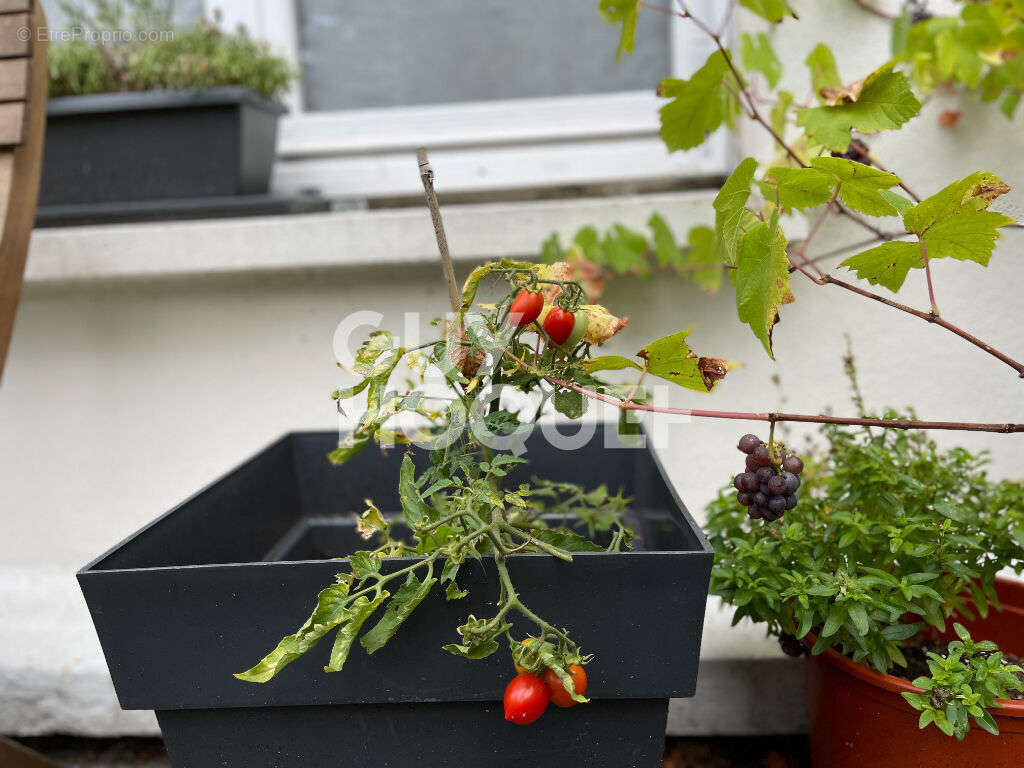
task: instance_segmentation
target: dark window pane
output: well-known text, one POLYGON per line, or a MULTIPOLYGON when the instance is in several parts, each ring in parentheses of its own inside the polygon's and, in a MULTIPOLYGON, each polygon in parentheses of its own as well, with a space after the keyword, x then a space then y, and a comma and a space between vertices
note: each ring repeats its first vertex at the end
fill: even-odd
POLYGON ((320 110, 424 104, 653 89, 669 72, 669 17, 655 12, 641 13, 636 54, 616 63, 617 29, 606 24, 597 13, 595 0, 378 0, 362 4, 337 0, 300 0, 300 42, 307 109, 320 110))

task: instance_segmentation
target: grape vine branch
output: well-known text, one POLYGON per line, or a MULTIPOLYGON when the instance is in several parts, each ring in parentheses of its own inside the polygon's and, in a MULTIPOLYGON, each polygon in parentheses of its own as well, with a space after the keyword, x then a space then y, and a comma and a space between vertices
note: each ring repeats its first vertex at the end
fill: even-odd
MULTIPOLYGON (((1004 433, 1024 433, 1024 423, 988 423, 852 417, 774 412, 737 412, 657 406, 633 402, 632 397, 639 385, 624 399, 593 391, 574 383, 548 374, 523 360, 507 349, 502 354, 530 373, 539 376, 554 386, 574 391, 586 397, 612 405, 626 411, 637 411, 705 418, 768 422, 772 424, 783 422, 834 424, 901 429, 920 429, 1004 433)), ((440 208, 433 187, 433 170, 423 174, 426 203, 431 213, 442 261, 450 265, 451 261, 441 219, 440 208)), ((444 269, 450 295, 458 295, 458 288, 453 270, 444 269)), ((422 148, 417 150, 420 169, 430 169, 426 150, 422 148)), ((919 311, 899 305, 913 313, 919 311)), ((932 322, 945 322, 936 317, 932 322)), ((862 290, 852 286, 848 286, 857 291, 862 290)))
MULTIPOLYGON (((808 263, 803 255, 820 226, 821 221, 833 210, 849 218, 872 233, 874 237, 869 243, 894 239, 894 233, 886 232, 873 226, 833 198, 825 207, 823 215, 800 245, 799 264, 794 263, 794 254, 786 252, 792 266, 818 285, 832 285, 884 304, 944 328, 998 359, 1016 371, 1020 377, 1024 379, 1024 365, 955 325, 941 318, 936 304, 927 252, 923 251, 926 279, 931 305, 931 312, 923 312, 833 277, 816 268, 817 277, 804 267, 808 263)), ((721 53, 743 96, 740 104, 745 114, 764 128, 772 137, 775 143, 800 167, 808 166, 761 114, 756 103, 722 39, 722 34, 713 30, 703 21, 691 13, 684 0, 676 0, 680 10, 674 11, 661 7, 657 9, 690 21, 709 37, 721 53)), ((902 188, 915 199, 920 199, 901 183, 902 188)))

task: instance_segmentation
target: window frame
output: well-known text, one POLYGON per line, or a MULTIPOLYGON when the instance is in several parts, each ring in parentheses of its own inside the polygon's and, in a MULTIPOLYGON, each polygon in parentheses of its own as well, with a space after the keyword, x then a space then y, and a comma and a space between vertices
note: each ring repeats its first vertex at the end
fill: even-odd
MULTIPOLYGON (((450 193, 674 181, 716 179, 728 174, 731 143, 722 131, 691 152, 669 154, 660 139, 657 111, 664 102, 651 91, 640 91, 314 112, 304 110, 301 88, 295 84, 283 99, 290 112, 280 121, 277 158, 272 181, 273 193, 292 195, 314 189, 331 198, 358 199, 419 195, 421 188, 415 165, 408 160, 418 145, 431 148, 432 161, 443 177, 440 187, 450 193)), ((272 50, 300 70, 299 28, 296 0, 206 0, 207 11, 219 9, 226 29, 242 22, 255 38, 267 40, 272 50)), ((670 77, 689 77, 713 51, 713 43, 692 24, 670 23, 670 77)), ((703 18, 715 18, 714 0, 691 0, 691 9, 703 18)))

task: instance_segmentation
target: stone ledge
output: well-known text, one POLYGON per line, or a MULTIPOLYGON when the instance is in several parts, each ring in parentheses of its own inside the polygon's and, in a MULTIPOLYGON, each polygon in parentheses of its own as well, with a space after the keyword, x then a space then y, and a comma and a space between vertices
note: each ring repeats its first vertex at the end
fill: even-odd
MULTIPOLYGON (((61 281, 340 267, 381 266, 436 262, 438 257, 428 211, 421 207, 211 220, 139 223, 42 229, 33 231, 25 279, 28 284, 61 281)), ((542 241, 557 230, 566 241, 579 227, 589 223, 602 228, 616 221, 643 231, 652 211, 661 211, 681 238, 692 224, 707 223, 713 214, 712 202, 717 190, 701 190, 660 194, 446 206, 443 214, 454 258, 478 260, 538 255, 542 241)))
MULTIPOLYGON (((160 734, 154 716, 150 711, 122 711, 117 701, 95 631, 73 574, 55 569, 0 567, 0 605, 4 605, 4 619, 0 626, 0 732, 20 737, 59 733, 86 736, 146 736, 160 734)), ((697 694, 695 699, 674 701, 669 713, 668 734, 683 735, 797 733, 804 728, 803 664, 782 656, 775 643, 765 638, 761 630, 746 622, 735 628, 729 626, 731 615, 712 598, 707 612, 697 694)))

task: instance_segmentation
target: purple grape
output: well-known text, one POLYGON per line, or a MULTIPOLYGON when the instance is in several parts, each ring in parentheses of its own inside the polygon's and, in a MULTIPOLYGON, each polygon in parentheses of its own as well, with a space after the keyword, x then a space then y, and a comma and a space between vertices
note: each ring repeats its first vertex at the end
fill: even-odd
POLYGON ((756 472, 761 465, 757 463, 752 455, 748 455, 745 461, 745 465, 748 472, 756 472))
POLYGON ((757 507, 751 507, 748 512, 748 516, 752 519, 760 519, 764 517, 765 510, 761 508, 757 507))
POLYGON ((763 445, 759 445, 750 455, 759 466, 764 467, 770 467, 772 463, 771 455, 767 447, 763 445))
POLYGON ((753 495, 749 493, 745 492, 739 492, 737 495, 737 501, 742 505, 748 507, 753 504, 753 495))
POLYGON ((742 490, 752 493, 756 492, 759 488, 759 483, 754 473, 746 472, 748 473, 743 473, 744 477, 744 487, 742 490))
POLYGON ((734 481, 734 486, 736 490, 740 491, 744 490, 744 480, 746 473, 742 473, 735 476, 734 481))
POLYGON ((760 467, 756 473, 756 477, 759 484, 766 484, 770 482, 771 478, 776 476, 773 468, 769 467, 760 467))
POLYGON ((773 514, 777 513, 781 515, 786 509, 786 499, 781 496, 774 496, 768 500, 768 508, 773 514))
POLYGON ((796 507, 798 502, 796 494, 790 494, 784 497, 786 502, 786 509, 790 510, 796 507))
POLYGON ((780 476, 783 480, 784 493, 788 494, 793 494, 800 487, 800 479, 794 474, 787 471, 780 476))
POLYGON ((785 493, 786 480, 783 476, 775 475, 767 483, 768 487, 772 494, 777 496, 781 494, 785 493))
POLYGON ((801 459, 793 454, 785 458, 782 463, 782 466, 785 471, 793 473, 794 475, 798 475, 802 472, 804 465, 801 459))
POLYGON ((740 438, 737 446, 740 451, 746 454, 749 454, 762 444, 760 439, 756 435, 750 434, 746 434, 740 438))
POLYGON ((760 492, 753 494, 754 502, 755 506, 760 507, 767 507, 768 502, 768 498, 766 494, 760 492))

